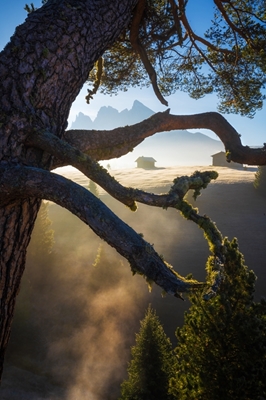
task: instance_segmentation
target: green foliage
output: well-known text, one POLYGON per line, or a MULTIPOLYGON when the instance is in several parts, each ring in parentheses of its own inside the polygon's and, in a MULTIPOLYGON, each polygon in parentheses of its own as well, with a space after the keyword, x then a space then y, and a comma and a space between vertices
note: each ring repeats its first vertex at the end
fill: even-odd
POLYGON ((120 400, 153 400, 157 399, 164 400, 173 400, 174 398, 169 392, 169 385, 170 379, 174 376, 174 372, 176 367, 176 359, 172 351, 172 346, 170 340, 166 335, 155 312, 149 307, 144 318, 141 322, 140 330, 136 337, 136 345, 131 350, 132 358, 128 368, 128 379, 123 382, 121 386, 121 391, 122 395, 120 400))
POLYGON ((254 186, 257 190, 258 192, 264 196, 266 196, 266 166, 259 166, 257 171, 255 175, 254 186))
MULTIPOLYGON (((167 96, 179 90, 187 92, 193 99, 198 99, 207 94, 215 92, 220 100, 219 111, 239 113, 245 115, 253 116, 256 110, 262 108, 264 98, 262 91, 265 85, 266 45, 265 18, 265 3, 261 0, 255 2, 238 0, 214 4, 214 14, 211 25, 203 35, 197 35, 193 32, 194 27, 189 25, 189 12, 187 2, 180 1, 172 2, 161 0, 147 0, 146 5, 138 31, 138 39, 145 51, 150 62, 156 71, 158 88, 163 95, 167 96)), ((101 88, 104 93, 115 93, 119 90, 126 90, 131 86, 149 86, 151 82, 140 56, 137 52, 132 49, 131 40, 132 21, 113 46, 104 53, 104 70, 101 76, 101 88)), ((89 74, 88 81, 92 83, 97 81, 97 66, 89 74)))
POLYGON ((227 24, 223 15, 218 12, 215 13, 213 23, 211 27, 204 36, 218 47, 223 47, 234 51, 227 54, 223 54, 212 49, 208 49, 207 54, 208 58, 215 68, 215 77, 212 72, 212 81, 216 92, 221 100, 220 110, 229 113, 239 109, 242 115, 249 114, 251 117, 255 112, 256 107, 262 108, 263 97, 261 91, 265 84, 265 63, 266 59, 265 44, 265 4, 261 1, 237 0, 233 6, 225 4, 224 11, 230 20, 230 24, 227 24))
MULTIPOLYGON (((245 267, 243 256, 239 251, 236 239, 231 242, 224 239, 225 260, 223 281, 216 297, 206 302, 201 295, 195 293, 190 296, 192 305, 188 313, 186 313, 184 326, 177 329, 176 334, 178 341, 176 352, 178 360, 178 368, 176 377, 172 382, 172 393, 180 400, 252 400, 259 399, 266 394, 265 374, 266 366, 266 302, 255 303, 253 297, 256 278, 254 272, 245 267)), ((210 257, 207 264, 207 279, 210 281, 214 263, 214 258, 210 257)))

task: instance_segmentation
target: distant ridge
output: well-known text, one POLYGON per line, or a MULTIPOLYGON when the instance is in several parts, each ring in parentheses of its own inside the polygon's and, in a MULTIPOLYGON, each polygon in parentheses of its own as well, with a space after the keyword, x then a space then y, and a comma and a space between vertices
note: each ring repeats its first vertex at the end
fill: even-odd
MULTIPOLYGON (((211 155, 224 149, 223 143, 219 140, 215 140, 199 132, 194 133, 184 130, 174 130, 176 131, 162 132, 146 139, 130 153, 120 158, 115 161, 114 168, 132 167, 136 166, 135 160, 140 156, 154 157, 157 161, 157 167, 180 165, 210 165, 212 161, 211 155)), ((71 126, 71 129, 113 129, 117 127, 135 124, 150 117, 154 112, 139 101, 135 100, 131 109, 125 109, 120 112, 116 109, 110 106, 101 107, 94 121, 88 116, 80 112, 71 126)), ((109 163, 112 167, 112 159, 109 163)))
POLYGON ((135 124, 141 121, 150 117, 155 112, 150 109, 137 100, 135 100, 131 109, 125 109, 120 112, 116 109, 110 106, 105 106, 101 107, 94 121, 92 121, 90 117, 80 112, 71 126, 71 129, 113 129, 117 127, 135 124))

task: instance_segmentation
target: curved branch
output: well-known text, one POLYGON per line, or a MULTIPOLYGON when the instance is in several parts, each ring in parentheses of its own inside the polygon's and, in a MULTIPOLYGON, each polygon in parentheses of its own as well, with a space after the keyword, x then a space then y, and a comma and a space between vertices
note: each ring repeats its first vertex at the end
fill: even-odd
POLYGON ((64 164, 70 165, 76 168, 103 188, 108 193, 119 201, 127 206, 134 212, 137 208, 131 192, 138 190, 123 187, 116 179, 109 174, 107 170, 100 166, 97 161, 93 160, 91 157, 80 151, 51 133, 47 132, 40 132, 36 135, 36 131, 33 135, 28 136, 26 144, 27 146, 34 147, 41 149, 60 160, 64 164))
POLYGON ((184 176, 181 178, 176 178, 175 183, 168 194, 158 195, 137 189, 124 187, 92 158, 81 152, 51 133, 45 132, 35 133, 28 137, 26 145, 38 148, 63 161, 63 162, 76 168, 103 188, 108 193, 113 197, 134 211, 137 210, 136 201, 141 203, 164 208, 173 207, 179 209, 177 204, 181 202, 189 189, 195 190, 196 195, 201 189, 206 187, 211 180, 217 178, 217 173, 213 171, 208 172, 196 173, 190 177, 184 176))
MULTIPOLYGON (((239 133, 235 130, 223 116, 216 112, 210 112, 191 115, 171 115, 168 109, 166 112, 153 114, 150 118, 134 125, 118 128, 108 131, 104 130, 100 131, 76 130, 70 130, 65 132, 64 139, 69 143, 83 152, 89 153, 91 157, 97 160, 107 160, 125 155, 146 138, 160 132, 184 129, 208 129, 214 132, 223 143, 228 154, 230 154, 230 160, 236 162, 251 165, 266 165, 266 147, 258 148, 252 148, 242 145, 239 133)), ((58 162, 56 166, 61 165, 58 162)))
POLYGON ((187 292, 192 289, 200 287, 204 284, 187 281, 179 277, 171 266, 167 265, 155 251, 154 248, 130 227, 121 220, 98 199, 86 189, 67 179, 51 172, 31 167, 18 166, 14 167, 6 167, 0 166, 0 205, 12 204, 12 199, 14 200, 31 197, 42 198, 52 201, 69 210, 85 223, 90 226, 95 233, 113 247, 124 257, 128 260, 131 266, 133 273, 139 273, 146 276, 148 280, 152 280, 161 287, 169 294, 180 297, 179 293, 187 292))
POLYGON ((132 188, 127 188, 123 186, 107 173, 108 171, 100 167, 98 163, 60 139, 53 135, 48 133, 40 133, 32 136, 31 143, 28 139, 28 143, 58 157, 62 156, 68 163, 77 168, 87 176, 92 179, 100 185, 110 194, 115 198, 131 208, 132 210, 136 210, 136 205, 135 201, 151 206, 155 206, 165 208, 171 207, 179 210, 185 218, 194 222, 203 230, 209 245, 210 250, 214 255, 215 260, 214 281, 209 290, 205 295, 206 300, 215 295, 220 285, 222 278, 224 259, 222 248, 222 235, 212 221, 206 216, 200 216, 197 210, 185 201, 183 199, 185 195, 190 189, 194 190, 194 195, 195 199, 200 193, 200 190, 206 188, 212 179, 216 179, 218 175, 216 171, 195 172, 191 177, 183 176, 174 180, 174 184, 168 194, 159 195, 132 188))
POLYGON ((165 100, 160 91, 157 84, 157 76, 156 72, 149 59, 146 51, 140 40, 139 35, 139 27, 142 19, 146 4, 146 0, 139 0, 134 11, 134 13, 132 21, 132 25, 130 31, 130 40, 132 47, 140 57, 141 60, 149 76, 155 94, 161 103, 168 106, 168 102, 165 100))

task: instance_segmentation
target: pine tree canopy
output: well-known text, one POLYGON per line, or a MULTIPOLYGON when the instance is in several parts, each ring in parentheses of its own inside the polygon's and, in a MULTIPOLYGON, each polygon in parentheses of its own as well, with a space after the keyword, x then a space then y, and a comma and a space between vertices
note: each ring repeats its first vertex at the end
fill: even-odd
POLYGON ((132 359, 128 368, 128 380, 124 381, 121 386, 121 390, 122 396, 120 400, 174 400, 174 398, 169 392, 169 385, 170 379, 174 376, 174 372, 176 367, 176 359, 173 354, 171 342, 164 332, 163 328, 154 310, 149 307, 144 318, 141 322, 140 330, 136 337, 136 345, 131 349, 132 359))
MULTIPOLYGON (((203 300, 202 295, 192 294, 190 298, 192 305, 185 317, 185 322, 183 327, 177 329, 176 334, 178 341, 176 352, 178 359, 178 370, 175 383, 172 387, 173 391, 179 400, 258 400, 266 395, 265 373, 266 367, 266 304, 265 299, 258 303, 254 302, 253 293, 254 295, 256 277, 254 273, 245 266, 243 256, 238 249, 238 244, 235 238, 231 243, 226 238, 224 242, 225 250, 225 261, 223 281, 218 292, 217 296, 207 302, 203 300)), ((213 272, 214 258, 210 257, 207 264, 207 271, 208 277, 213 272)))
POLYGON ((197 34, 198 27, 190 25, 190 7, 194 6, 185 0, 171 1, 155 0, 140 0, 137 5, 132 16, 131 22, 111 48, 104 53, 104 61, 97 62, 89 77, 89 82, 94 83, 95 88, 89 91, 87 99, 90 100, 100 84, 103 93, 115 93, 119 90, 126 90, 131 86, 147 86, 152 84, 155 93, 161 102, 168 105, 163 96, 168 96, 178 90, 186 91, 192 98, 197 99, 209 93, 216 93, 220 100, 219 111, 252 116, 256 110, 262 108, 263 100, 263 89, 265 84, 266 58, 265 2, 261 0, 253 1, 236 0, 223 2, 219 0, 212 1, 213 18, 203 31, 197 34))

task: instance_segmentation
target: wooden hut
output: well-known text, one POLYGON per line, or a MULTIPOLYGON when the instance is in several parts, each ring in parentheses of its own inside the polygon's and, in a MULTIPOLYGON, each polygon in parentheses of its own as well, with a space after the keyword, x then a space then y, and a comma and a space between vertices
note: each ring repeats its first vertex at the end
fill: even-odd
POLYGON ((211 156, 213 160, 212 163, 213 166, 220 166, 230 168, 243 168, 243 166, 242 164, 231 161, 229 164, 226 159, 226 153, 223 151, 221 151, 211 156))
POLYGON ((137 162, 137 168, 150 169, 151 169, 155 168, 155 164, 156 160, 155 159, 151 157, 147 157, 141 156, 136 159, 135 162, 137 162))

